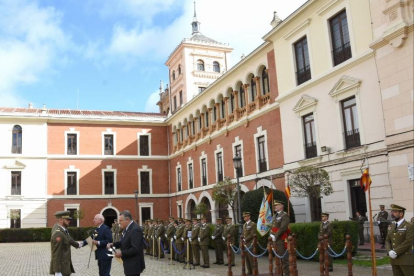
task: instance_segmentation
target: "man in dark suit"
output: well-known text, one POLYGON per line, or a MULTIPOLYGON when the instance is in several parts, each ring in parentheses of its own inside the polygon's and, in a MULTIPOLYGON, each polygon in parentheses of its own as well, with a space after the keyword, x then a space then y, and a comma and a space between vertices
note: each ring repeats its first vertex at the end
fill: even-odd
POLYGON ((143 232, 141 228, 133 221, 131 213, 127 209, 126 211, 121 212, 119 218, 119 222, 123 231, 120 241, 113 244, 109 244, 108 246, 113 246, 121 249, 116 251, 115 257, 122 258, 123 262, 124 270, 124 274, 127 276, 138 276, 142 273, 145 268, 144 254, 143 249, 143 232))
MULTIPOLYGON (((97 229, 93 232, 92 237, 93 241, 92 242, 97 248, 95 252, 95 259, 98 260, 99 276, 110 276, 111 265, 112 261, 112 257, 107 256, 109 252, 107 249, 107 244, 112 243, 112 234, 110 228, 104 224, 104 218, 101 214, 97 214, 94 218, 93 222, 97 229)), ((87 241, 85 239, 84 244, 87 244, 87 241)))

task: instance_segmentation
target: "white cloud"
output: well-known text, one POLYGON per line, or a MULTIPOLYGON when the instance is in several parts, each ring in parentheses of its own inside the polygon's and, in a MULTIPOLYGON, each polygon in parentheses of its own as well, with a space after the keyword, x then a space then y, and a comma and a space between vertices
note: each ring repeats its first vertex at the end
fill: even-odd
MULTIPOLYGON (((66 47, 69 43, 68 39, 59 26, 62 15, 53 8, 40 8, 37 4, 21 0, 11 1, 6 1, 0 0, 0 26, 3 26, 0 30, 0 71, 0 106, 20 106, 25 105, 28 101, 21 97, 18 92, 19 86, 31 84, 39 81, 39 77, 43 74, 52 69, 54 63, 58 62, 56 54, 58 50, 66 47)), ((63 56, 62 62, 67 62, 67 57, 63 56)))
POLYGON ((157 104, 157 103, 159 100, 159 90, 158 90, 154 92, 148 97, 148 98, 145 104, 145 112, 154 112, 158 113, 159 111, 159 107, 157 104))

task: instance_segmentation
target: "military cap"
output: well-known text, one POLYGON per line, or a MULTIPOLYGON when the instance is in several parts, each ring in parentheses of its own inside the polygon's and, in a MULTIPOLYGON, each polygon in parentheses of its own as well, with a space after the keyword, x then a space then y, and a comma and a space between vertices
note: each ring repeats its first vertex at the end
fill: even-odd
POLYGON ((243 217, 248 216, 252 215, 251 214, 250 212, 243 212, 243 217))
POLYGON ((59 211, 54 214, 56 218, 68 219, 72 219, 74 218, 70 217, 70 212, 68 211, 59 211))
POLYGON ((170 220, 174 220, 174 217, 170 216, 169 219, 170 220))
POLYGON ((203 216, 202 215, 201 220, 207 220, 207 217, 203 216))
POLYGON ((181 221, 183 220, 183 218, 179 218, 176 220, 181 221))
POLYGON ((175 222, 173 223, 178 224, 178 221, 176 220, 173 221, 175 222))
POLYGON ((321 216, 328 216, 329 218, 329 213, 322 213, 321 216))
POLYGON ((379 207, 385 207, 385 205, 379 205, 379 207))
POLYGON ((226 220, 232 220, 232 218, 230 217, 226 217, 226 220))
POLYGON ((222 218, 217 218, 216 221, 222 221, 222 218))
POLYGON ((282 204, 283 206, 284 204, 284 202, 282 201, 274 200, 273 202, 273 206, 282 204))
POLYGON ((407 209, 403 207, 395 204, 391 204, 390 206, 392 211, 404 211, 407 209))
POLYGON ((190 222, 191 224, 191 220, 189 219, 185 219, 185 222, 190 222))
POLYGON ((198 221, 198 219, 196 218, 192 218, 192 221, 198 221))
POLYGON ((162 223, 164 221, 161 219, 159 219, 158 222, 162 223))

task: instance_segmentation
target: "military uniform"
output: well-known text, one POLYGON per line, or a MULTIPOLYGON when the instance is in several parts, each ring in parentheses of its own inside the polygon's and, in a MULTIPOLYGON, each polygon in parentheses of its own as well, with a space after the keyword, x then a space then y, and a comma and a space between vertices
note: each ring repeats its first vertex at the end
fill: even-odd
MULTIPOLYGON (((272 225, 271 234, 274 235, 274 241, 276 245, 276 253, 280 256, 285 256, 281 260, 282 263, 283 275, 288 276, 289 274, 289 255, 285 253, 287 249, 286 239, 287 239, 289 233, 288 226, 289 228, 290 219, 287 213, 282 210, 282 211, 275 213, 272 219, 272 225)), ((284 205, 284 203, 276 200, 273 202, 273 206, 280 205, 284 205)))
MULTIPOLYGON (((226 251, 225 252, 225 256, 227 256, 228 249, 227 244, 228 235, 230 235, 230 241, 234 246, 236 233, 236 228, 234 224, 231 223, 232 218, 228 217, 227 218, 226 220, 229 222, 224 226, 223 236, 223 240, 225 244, 226 251)), ((233 251, 231 248, 231 261, 230 265, 234 265, 235 256, 233 251)))
POLYGON ((159 258, 164 258, 164 253, 163 248, 165 249, 166 240, 165 233, 165 227, 162 220, 160 220, 158 225, 157 232, 157 249, 160 248, 159 258), (162 242, 162 247, 161 245, 162 242))
MULTIPOLYGON (((377 222, 380 232, 381 238, 381 242, 384 248, 388 225, 388 212, 384 210, 383 211, 381 210, 377 215, 377 222)), ((385 207, 383 206, 385 205, 380 205, 381 208, 385 207)))
POLYGON ((193 265, 196 266, 200 265, 200 247, 198 239, 199 237, 200 230, 200 226, 197 222, 197 219, 192 219, 194 220, 192 221, 197 223, 193 224, 191 236, 191 242, 190 242, 193 255, 193 265))
MULTIPOLYGON (((394 276, 414 276, 414 264, 412 248, 413 243, 414 239, 414 229, 412 224, 408 222, 402 217, 398 222, 394 222, 388 226, 387 230, 386 243, 386 248, 391 258, 391 263, 394 276), (395 252, 395 258, 391 257, 395 252)), ((405 208, 395 204, 391 204, 391 211, 405 211, 405 208)))
POLYGON ((204 223, 201 225, 199 237, 199 243, 201 248, 201 252, 203 257, 203 264, 201 267, 205 268, 209 268, 210 267, 209 258, 209 254, 208 250, 210 239, 209 230, 209 226, 206 222, 206 219, 204 219, 204 223))
MULTIPOLYGON (((73 240, 68 231, 63 226, 56 224, 53 228, 53 232, 51 238, 51 258, 50 269, 49 274, 54 274, 59 271, 64 276, 72 274, 70 273, 75 273, 72 262, 71 257, 71 250, 70 245, 76 248, 80 248, 81 244, 73 240)), ((72 219, 69 211, 60 211, 55 213, 55 218, 72 219)))
MULTIPOLYGON (((224 244, 223 241, 222 236, 223 238, 224 226, 221 224, 217 224, 214 229, 213 233, 212 234, 212 239, 215 246, 215 253, 216 261, 212 264, 224 264, 223 257, 224 244)), ((218 217, 217 221, 221 221, 223 219, 219 218, 218 217)))
POLYGON ((193 262, 193 257, 192 250, 190 242, 192 228, 193 228, 191 224, 191 220, 186 220, 186 223, 184 231, 184 238, 185 236, 184 244, 188 247, 185 247, 189 249, 186 249, 184 253, 186 261, 190 263, 191 265, 193 262), (188 256, 187 254, 188 251, 188 256))
MULTIPOLYGON (((253 240, 253 236, 256 232, 256 224, 250 220, 244 224, 243 227, 243 232, 244 240, 246 247, 250 247, 252 244, 253 240)), ((248 275, 252 274, 253 266, 253 257, 247 250, 245 253, 246 259, 245 257, 247 269, 247 275, 248 275)), ((248 212, 243 212, 243 217, 249 216, 250 218, 250 213, 248 212)), ((250 248, 250 251, 253 252, 253 248, 250 248)))
MULTIPOLYGON (((322 222, 321 223, 320 227, 319 236, 320 236, 324 237, 325 233, 328 237, 328 241, 332 249, 333 243, 333 225, 327 220, 322 222)), ((329 271, 333 271, 333 257, 329 256, 329 271)), ((324 216, 328 218, 329 218, 329 214, 327 213, 322 213, 322 217, 324 216)))
POLYGON ((175 232, 174 219, 175 218, 171 217, 168 219, 171 221, 168 225, 166 231, 166 236, 170 253, 170 258, 174 259, 175 255, 175 252, 173 248, 170 248, 171 239, 173 239, 175 232))
POLYGON ((154 239, 155 229, 154 220, 150 220, 151 223, 148 230, 148 242, 150 249, 149 255, 154 256, 155 251, 154 248, 154 239))
POLYGON ((363 232, 364 228, 364 224, 366 220, 367 222, 367 218, 362 216, 363 215, 360 215, 356 217, 358 218, 351 218, 349 219, 354 220, 358 222, 358 224, 359 240, 360 240, 359 245, 364 245, 364 234, 363 232))
POLYGON ((185 235, 184 231, 185 229, 185 225, 181 222, 180 226, 179 224, 178 226, 175 233, 175 242, 177 251, 182 253, 177 253, 178 257, 178 261, 181 263, 184 263, 184 251, 183 253, 184 245, 184 241, 185 235))

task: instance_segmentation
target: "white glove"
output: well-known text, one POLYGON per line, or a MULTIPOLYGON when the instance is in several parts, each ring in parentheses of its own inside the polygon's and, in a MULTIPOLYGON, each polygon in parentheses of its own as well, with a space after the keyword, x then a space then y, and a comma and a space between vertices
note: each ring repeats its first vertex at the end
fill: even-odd
POLYGON ((171 243, 174 239, 175 238, 171 238, 171 243))
POLYGON ((222 237, 223 241, 225 241, 225 237, 222 237))
POLYGON ((198 241, 201 242, 201 238, 198 238, 198 241))
POLYGON ((184 239, 185 238, 181 237, 181 240, 184 241, 184 239))
POLYGON ((79 248, 82 248, 83 246, 83 242, 78 242, 79 246, 79 248))
POLYGON ((167 237, 167 234, 165 234, 165 237, 167 237))
POLYGON ((55 272, 55 276, 63 276, 61 272, 55 272))
POLYGON ((246 242, 246 241, 243 237, 243 241, 246 242))
POLYGON ((211 236, 211 237, 214 241, 215 237, 215 236, 211 236))
POLYGON ((397 258, 397 254, 394 250, 390 250, 392 251, 388 251, 390 252, 388 253, 390 257, 390 258, 395 259, 397 258))
POLYGON ((174 239, 176 239, 176 235, 174 235, 174 239))
POLYGON ((193 239, 189 238, 189 241, 192 242, 192 240, 193 239))
POLYGON ((380 225, 381 221, 377 221, 377 224, 380 225))
POLYGON ((276 241, 276 239, 274 235, 272 234, 270 234, 270 236, 272 239, 272 241, 276 241))

